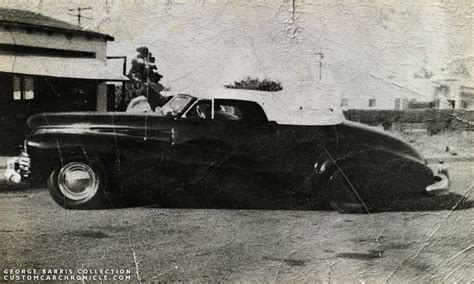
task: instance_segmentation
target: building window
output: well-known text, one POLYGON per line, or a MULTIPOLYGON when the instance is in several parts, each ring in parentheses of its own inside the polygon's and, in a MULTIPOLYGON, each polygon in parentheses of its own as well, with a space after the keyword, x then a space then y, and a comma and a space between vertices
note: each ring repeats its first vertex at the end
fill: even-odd
POLYGON ((454 109, 455 109, 456 104, 455 106, 455 100, 447 100, 449 107, 449 108, 454 109))
POLYGON ((461 108, 466 109, 470 108, 469 107, 469 103, 467 101, 461 100, 461 108))
POLYGON ((347 107, 348 105, 348 99, 346 98, 342 98, 341 101, 341 107, 347 107))
POLYGON ((395 109, 398 110, 400 109, 401 105, 401 99, 397 98, 396 100, 395 98, 395 109))
POLYGON ((371 107, 375 107, 376 105, 376 100, 374 99, 369 99, 369 101, 368 106, 371 107))
POLYGON ((13 100, 17 101, 22 100, 30 100, 34 99, 34 81, 33 77, 27 76, 13 76, 13 100))

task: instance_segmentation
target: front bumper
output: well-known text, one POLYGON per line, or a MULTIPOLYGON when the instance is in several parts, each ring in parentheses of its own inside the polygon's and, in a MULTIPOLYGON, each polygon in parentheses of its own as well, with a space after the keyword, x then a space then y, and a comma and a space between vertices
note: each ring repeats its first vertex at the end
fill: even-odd
POLYGON ((450 186, 450 182, 448 169, 439 169, 437 175, 435 175, 435 179, 436 179, 435 183, 431 184, 426 187, 426 191, 431 194, 438 195, 443 195, 448 194, 448 193, 450 186))
POLYGON ((18 157, 9 158, 7 161, 7 167, 5 171, 5 177, 9 183, 17 184, 21 183, 22 179, 30 177, 31 171, 31 160, 26 152, 22 152, 18 157))

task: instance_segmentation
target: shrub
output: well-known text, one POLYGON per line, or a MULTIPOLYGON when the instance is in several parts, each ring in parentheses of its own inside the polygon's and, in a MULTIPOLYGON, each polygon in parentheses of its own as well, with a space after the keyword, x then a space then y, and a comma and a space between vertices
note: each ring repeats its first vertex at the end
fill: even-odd
POLYGON ((353 110, 344 111, 346 119, 370 125, 382 125, 385 129, 389 129, 395 125, 399 126, 403 124, 407 124, 422 123, 427 125, 427 129, 429 133, 435 134, 446 131, 459 130, 474 130, 473 122, 474 120, 474 111, 456 110, 423 109, 403 110, 353 110))
POLYGON ((282 90, 283 88, 280 82, 271 80, 265 79, 261 82, 260 79, 253 79, 249 77, 246 78, 239 81, 234 81, 234 83, 232 84, 224 85, 224 87, 234 89, 240 89, 255 90, 272 92, 276 92, 282 90))

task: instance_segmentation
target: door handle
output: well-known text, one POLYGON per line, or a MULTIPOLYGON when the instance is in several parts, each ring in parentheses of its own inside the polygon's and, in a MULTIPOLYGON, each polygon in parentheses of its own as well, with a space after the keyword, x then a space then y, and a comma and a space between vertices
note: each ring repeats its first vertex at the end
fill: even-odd
POLYGON ((171 145, 175 145, 176 142, 178 138, 178 134, 177 130, 173 127, 171 131, 171 145))

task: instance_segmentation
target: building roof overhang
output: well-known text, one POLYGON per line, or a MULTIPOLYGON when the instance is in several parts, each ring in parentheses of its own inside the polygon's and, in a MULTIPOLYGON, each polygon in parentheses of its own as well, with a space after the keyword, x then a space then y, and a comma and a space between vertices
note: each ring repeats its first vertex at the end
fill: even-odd
POLYGON ((22 23, 17 23, 9 21, 0 21, 0 25, 8 29, 11 28, 23 29, 29 31, 39 31, 49 33, 54 33, 86 36, 87 37, 98 38, 105 41, 114 41, 114 37, 110 36, 111 35, 96 32, 87 30, 81 30, 61 28, 52 27, 35 25, 22 23))
POLYGON ((474 88, 474 81, 470 79, 466 79, 448 78, 438 78, 432 81, 435 85, 439 86, 440 85, 447 85, 456 84, 460 86, 460 87, 469 88, 474 88))
POLYGON ((76 25, 38 13, 28 10, 1 8, 0 6, 0 26, 3 26, 8 29, 14 28, 27 30, 28 32, 39 31, 50 33, 57 33, 69 35, 80 35, 88 37, 100 38, 105 41, 114 41, 113 37, 109 35, 97 32, 88 30, 76 25))

